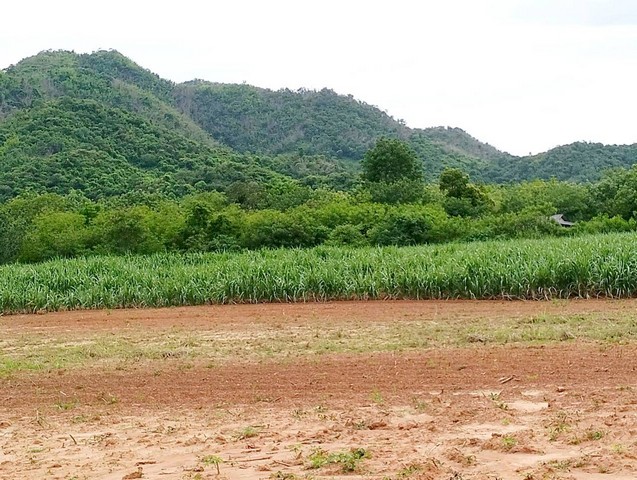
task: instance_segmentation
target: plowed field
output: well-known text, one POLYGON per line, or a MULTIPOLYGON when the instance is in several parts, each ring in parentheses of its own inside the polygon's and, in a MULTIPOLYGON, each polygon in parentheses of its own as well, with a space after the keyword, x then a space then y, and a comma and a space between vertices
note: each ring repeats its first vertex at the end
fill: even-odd
POLYGON ((635 479, 637 470, 637 301, 580 300, 552 302, 431 301, 355 302, 221 306, 143 310, 84 311, 0 317, 0 479, 253 479, 340 478, 403 479, 635 479))

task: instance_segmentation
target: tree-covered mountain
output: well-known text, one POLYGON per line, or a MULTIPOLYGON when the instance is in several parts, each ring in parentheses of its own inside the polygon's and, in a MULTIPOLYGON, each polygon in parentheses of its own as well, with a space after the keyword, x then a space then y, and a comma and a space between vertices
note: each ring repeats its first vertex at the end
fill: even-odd
POLYGON ((252 157, 237 154, 224 146, 214 146, 188 138, 183 133, 148 122, 140 115, 91 100, 61 97, 55 100, 44 101, 29 109, 16 112, 0 125, 0 162, 0 199, 9 198, 25 191, 49 191, 62 194, 75 190, 82 191, 91 198, 119 195, 136 190, 182 196, 196 189, 203 190, 222 189, 234 182, 250 180, 271 181, 277 176, 272 170, 259 166, 252 157))
POLYGON ((224 190, 234 183, 270 183, 274 181, 298 180, 313 185, 344 187, 352 183, 352 168, 340 161, 311 156, 283 155, 268 157, 239 153, 217 141, 174 105, 176 86, 139 66, 117 52, 103 51, 81 56, 70 52, 42 52, 0 72, 0 202, 28 191, 38 192, 49 191, 63 194, 73 190, 81 190, 93 199, 133 191, 156 192, 177 197, 193 191, 224 190))
POLYGON ((179 85, 176 90, 177 105, 215 138, 239 151, 272 154, 298 152, 359 161, 380 135, 406 139, 410 133, 408 129, 380 110, 348 96, 337 95, 333 90, 324 89, 319 91, 305 90, 292 91, 287 89, 276 91, 245 85, 219 84, 200 81, 195 81, 179 85))
POLYGON ((598 143, 577 142, 572 144, 558 147, 537 155, 525 157, 512 157, 505 161, 498 159, 490 167, 490 174, 494 182, 514 182, 531 179, 548 179, 554 177, 561 180, 567 180, 577 182, 584 182, 599 179, 604 171, 616 168, 628 168, 637 163, 637 144, 629 145, 605 145, 598 143))
POLYGON ((357 100, 351 95, 340 95, 329 89, 317 91, 301 89, 296 91, 285 89, 276 91, 245 85, 211 83, 203 81, 193 81, 176 86, 176 104, 179 109, 193 119, 213 137, 241 152, 255 152, 271 155, 290 153, 319 155, 358 163, 380 137, 397 138, 408 142, 419 154, 424 164, 425 179, 434 180, 445 167, 464 168, 477 178, 481 178, 486 161, 509 158, 509 156, 488 145, 480 142, 460 129, 440 127, 422 130, 409 128, 376 107, 357 100))
POLYGON ((64 193, 79 189, 93 199, 133 191, 156 192, 177 197, 193 191, 247 189, 246 185, 284 182, 344 189, 357 182, 360 161, 380 137, 397 138, 409 144, 422 161, 424 178, 433 182, 446 167, 458 168, 470 174, 473 180, 491 183, 555 177, 563 180, 584 181, 597 179, 607 167, 629 167, 637 160, 637 147, 579 143, 558 148, 532 157, 514 157, 477 140, 459 128, 412 129, 371 105, 327 89, 316 91, 269 90, 246 85, 227 85, 197 80, 178 84, 163 79, 115 51, 100 51, 90 54, 48 50, 0 71, 0 202, 27 191, 64 193))

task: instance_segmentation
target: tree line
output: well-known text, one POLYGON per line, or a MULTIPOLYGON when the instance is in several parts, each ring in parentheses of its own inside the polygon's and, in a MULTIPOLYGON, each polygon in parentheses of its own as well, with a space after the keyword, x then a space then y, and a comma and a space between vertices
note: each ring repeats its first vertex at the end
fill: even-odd
POLYGON ((78 191, 67 194, 23 194, 0 205, 0 262, 35 262, 57 257, 129 253, 148 254, 163 251, 232 251, 245 249, 311 247, 323 244, 348 246, 381 245, 403 245, 527 237, 574 235, 586 233, 636 230, 637 204, 637 167, 610 172, 596 184, 577 184, 554 180, 538 180, 510 185, 482 185, 471 182, 469 175, 457 169, 445 169, 435 183, 424 183, 418 159, 406 144, 398 140, 384 138, 368 151, 363 162, 360 180, 348 191, 338 191, 292 182, 235 182, 223 192, 199 192, 177 198, 139 191, 100 200, 90 199, 78 191), (556 212, 577 223, 573 229, 562 228, 548 217, 556 212))

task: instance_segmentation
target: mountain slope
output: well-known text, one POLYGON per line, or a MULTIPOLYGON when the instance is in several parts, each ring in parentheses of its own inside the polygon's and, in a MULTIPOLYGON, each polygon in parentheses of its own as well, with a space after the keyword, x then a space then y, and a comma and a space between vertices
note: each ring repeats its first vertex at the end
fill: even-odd
POLYGON ((605 145, 598 143, 577 142, 572 144, 558 147, 537 155, 526 157, 512 157, 507 160, 499 160, 489 167, 491 175, 494 181, 505 182, 518 181, 537 178, 544 179, 556 178, 560 180, 567 180, 577 182, 583 182, 597 180, 605 170, 616 168, 628 168, 637 162, 637 144, 629 145, 605 145))
POLYGON ((221 189, 236 181, 258 180, 269 181, 279 176, 272 171, 259 166, 250 158, 233 152, 225 147, 215 147, 189 138, 178 132, 152 124, 138 114, 106 106, 96 101, 64 97, 59 99, 40 102, 37 106, 15 113, 0 125, 0 201, 27 191, 48 191, 64 194, 74 189, 82 191, 91 198, 119 195, 135 190, 148 191, 180 196, 196 189, 202 190, 221 189))
POLYGON ((15 111, 34 106, 43 101, 64 97, 93 100, 109 106, 137 113, 151 122, 163 127, 176 130, 193 139, 210 144, 216 143, 196 123, 173 107, 172 100, 173 84, 142 68, 116 51, 101 51, 90 54, 79 54, 63 51, 47 51, 23 60, 16 65, 6 69, 0 77, 0 119, 15 111))
POLYGON ((256 152, 269 155, 296 153, 324 156, 358 163, 380 136, 399 138, 410 143, 423 161, 426 179, 434 180, 445 167, 463 168, 480 180, 486 161, 508 156, 480 142, 459 129, 438 128, 422 130, 408 128, 377 108, 348 96, 339 95, 327 88, 320 91, 301 90, 297 91, 285 90, 274 91, 246 85, 218 84, 201 81, 194 81, 178 85, 175 90, 176 106, 200 125, 213 137, 241 152, 256 152))
POLYGON ((176 90, 177 105, 215 138, 239 151, 273 154, 301 152, 313 155, 317 154, 352 160, 359 160, 380 135, 404 138, 408 137, 408 130, 378 109, 349 97, 341 96, 328 89, 317 91, 302 90, 294 92, 289 90, 274 91, 245 85, 217 84, 206 82, 197 81, 180 84, 176 90))
POLYGON ((399 138, 409 143, 423 162, 424 178, 434 182, 445 167, 457 167, 469 173, 474 181, 505 182, 554 177, 562 180, 583 181, 597 180, 607 167, 628 167, 637 161, 637 145, 620 146, 580 143, 560 147, 534 157, 516 157, 500 151, 457 128, 439 127, 413 130, 375 107, 327 89, 319 91, 268 90, 247 85, 226 85, 197 80, 178 85, 163 79, 117 52, 103 51, 82 55, 63 51, 46 51, 0 71, 0 201, 28 190, 65 192, 78 188, 92 197, 109 196, 132 190, 154 191, 178 196, 193 190, 223 189, 235 182, 296 180, 308 185, 348 188, 356 181, 358 164, 368 149, 382 136, 399 138))

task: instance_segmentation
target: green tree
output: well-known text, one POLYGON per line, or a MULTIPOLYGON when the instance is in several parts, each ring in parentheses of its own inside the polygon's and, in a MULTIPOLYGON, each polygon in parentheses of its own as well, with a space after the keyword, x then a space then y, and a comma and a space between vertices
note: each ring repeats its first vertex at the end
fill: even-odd
POLYGON ((447 168, 440 173, 439 188, 445 194, 444 205, 445 209, 449 215, 456 216, 476 216, 484 212, 489 202, 489 198, 483 190, 469 181, 469 175, 459 169, 453 168, 447 168))
POLYGON ((397 139, 386 138, 384 137, 377 141, 376 145, 366 153, 364 158, 361 163, 363 180, 374 183, 384 182, 389 183, 393 183, 403 180, 422 180, 422 166, 421 162, 411 148, 405 143, 397 139))
POLYGON ((56 257, 75 257, 85 252, 89 239, 89 232, 86 226, 86 219, 82 214, 70 212, 47 212, 37 216, 34 220, 22 246, 19 256, 19 260, 29 262, 41 261, 56 257))

